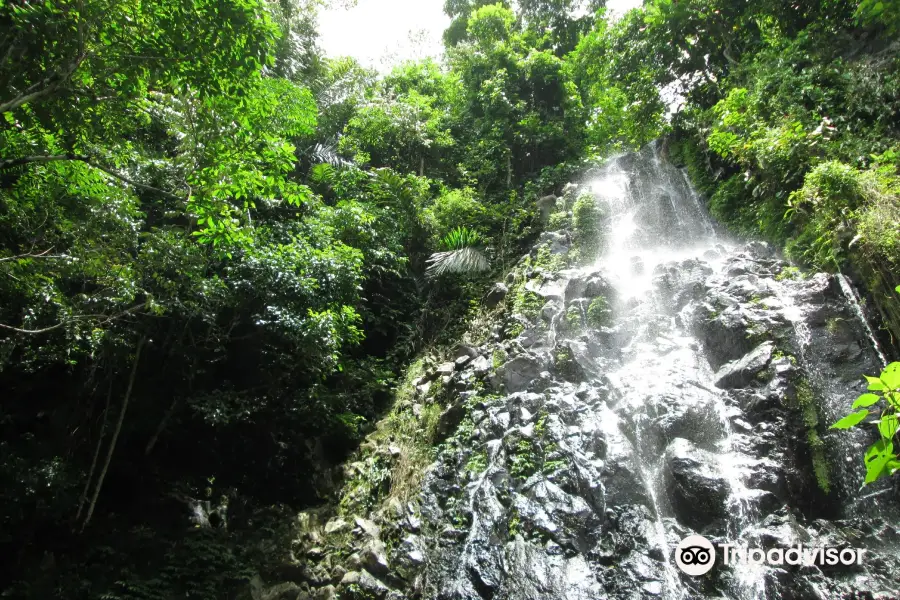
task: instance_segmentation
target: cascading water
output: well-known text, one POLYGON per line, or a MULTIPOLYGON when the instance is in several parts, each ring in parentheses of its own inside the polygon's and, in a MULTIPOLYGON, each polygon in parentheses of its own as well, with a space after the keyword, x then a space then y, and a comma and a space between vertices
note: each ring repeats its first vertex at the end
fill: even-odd
MULTIPOLYGON (((430 534, 424 544, 427 565, 414 587, 425 598, 735 598, 815 598, 862 589, 875 593, 900 589, 896 520, 897 495, 884 484, 861 496, 863 435, 828 434, 826 427, 859 394, 859 375, 879 368, 879 355, 835 277, 784 278, 786 265, 763 243, 740 245, 719 236, 683 173, 664 160, 656 144, 637 154, 622 155, 591 171, 576 193, 590 194, 605 217, 598 258, 587 267, 553 272, 525 265, 509 276, 516 293, 535 293, 545 305, 513 339, 504 339, 502 326, 481 350, 482 356, 454 378, 467 423, 429 473, 422 496, 422 514, 430 534), (717 567, 710 576, 694 579, 677 570, 672 552, 681 538, 699 532, 717 543, 775 546, 812 542, 865 545, 880 567, 831 572, 815 567, 787 569, 768 566, 717 567), (867 515, 865 524, 848 520, 852 512, 867 515)), ((568 232, 545 233, 540 243, 552 255, 564 255, 572 242, 568 232)))

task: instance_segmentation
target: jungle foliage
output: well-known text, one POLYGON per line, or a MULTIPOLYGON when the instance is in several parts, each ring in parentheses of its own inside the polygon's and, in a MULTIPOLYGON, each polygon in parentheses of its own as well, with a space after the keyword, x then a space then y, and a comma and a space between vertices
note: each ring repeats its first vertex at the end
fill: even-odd
MULTIPOLYGON (((670 155, 687 165, 717 217, 741 231, 775 239, 801 262, 859 274, 888 331, 900 336, 900 305, 890 296, 900 272, 900 120, 896 2, 838 0, 789 4, 767 0, 651 0, 617 20, 608 20, 598 0, 447 1, 446 59, 403 63, 382 76, 349 58, 326 57, 317 45, 316 14, 326 0, 27 0, 0 3, 0 437, 1 590, 8 598, 223 598, 284 558, 272 549, 289 547, 291 510, 323 500, 337 483, 329 467, 348 454, 391 401, 402 367, 421 349, 453 341, 489 282, 505 273, 541 228, 534 201, 561 188, 589 159, 636 147, 668 132, 670 155)), ((573 216, 581 244, 590 244, 597 207, 581 201, 573 216)), ((598 300, 587 316, 601 324, 608 308, 598 300)))

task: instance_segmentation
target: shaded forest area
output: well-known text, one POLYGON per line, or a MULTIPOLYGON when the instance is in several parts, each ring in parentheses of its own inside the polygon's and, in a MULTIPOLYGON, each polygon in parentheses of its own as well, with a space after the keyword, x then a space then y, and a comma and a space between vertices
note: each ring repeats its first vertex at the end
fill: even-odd
POLYGON ((504 275, 542 228, 537 203, 596 160, 665 135, 669 156, 685 165, 716 217, 737 233, 776 241, 798 264, 851 273, 866 287, 868 305, 886 345, 900 346, 900 175, 900 5, 897 1, 653 0, 612 23, 597 0, 521 0, 517 3, 447 0, 446 60, 403 63, 383 77, 347 58, 325 57, 315 41, 318 0, 29 0, 0 3, 0 513, 0 587, 7 598, 230 598, 256 574, 272 568, 268 554, 289 535, 292 511, 328 499, 340 482, 338 465, 390 403, 399 374, 412 357, 454 342, 494 280, 504 275))

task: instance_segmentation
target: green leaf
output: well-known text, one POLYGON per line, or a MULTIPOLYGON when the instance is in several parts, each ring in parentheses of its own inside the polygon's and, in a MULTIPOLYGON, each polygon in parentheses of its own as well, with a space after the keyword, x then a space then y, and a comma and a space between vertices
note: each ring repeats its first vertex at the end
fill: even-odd
POLYGON ((880 380, 890 389, 895 389, 900 388, 900 362, 893 362, 886 367, 881 374, 880 380))
POLYGON ((880 396, 875 394, 871 394, 867 393, 862 395, 853 403, 852 408, 854 409, 867 407, 871 406, 876 403, 880 400, 880 396))
POLYGON ((865 461, 867 470, 867 474, 865 480, 866 484, 871 483, 887 473, 887 465, 897 457, 893 452, 893 444, 885 440, 881 440, 870 447, 865 454, 865 461))
POLYGON ((895 408, 895 409, 900 410, 900 392, 895 392, 891 393, 885 394, 885 398, 889 404, 895 408))
POLYGON ((884 439, 892 439, 898 430, 898 417, 893 414, 882 417, 878 424, 879 431, 884 439))
POLYGON ((883 382, 879 378, 875 377, 868 376, 864 376, 869 383, 869 386, 866 388, 870 391, 881 391, 885 390, 885 386, 883 382))
POLYGON ((869 410, 861 410, 854 413, 849 414, 832 425, 830 428, 835 429, 848 429, 857 425, 869 414, 869 410))

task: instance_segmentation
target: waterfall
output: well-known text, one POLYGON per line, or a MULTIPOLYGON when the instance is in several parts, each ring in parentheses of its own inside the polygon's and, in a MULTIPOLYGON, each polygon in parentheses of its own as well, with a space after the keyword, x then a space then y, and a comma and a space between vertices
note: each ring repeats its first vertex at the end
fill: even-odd
MULTIPOLYGON (((764 243, 743 244, 720 235, 683 172, 666 162, 655 143, 639 153, 618 156, 591 170, 578 185, 578 194, 590 194, 605 217, 599 253, 579 267, 552 274, 533 269, 528 288, 548 301, 541 313, 516 339, 493 341, 478 349, 486 356, 501 346, 508 362, 484 375, 484 387, 463 385, 469 425, 444 447, 423 488, 422 511, 429 528, 427 565, 416 590, 425 598, 577 598, 734 598, 826 597, 861 589, 876 593, 900 589, 897 553, 897 494, 885 483, 860 493, 865 433, 828 432, 827 425, 860 394, 862 373, 874 373, 885 361, 845 279, 822 274, 792 279, 786 262, 764 243), (708 577, 692 577, 678 568, 673 554, 681 538, 700 533, 713 542, 770 548, 798 543, 865 546, 880 568, 786 570, 768 565, 716 566, 708 577), (609 318, 603 324, 589 323, 588 303, 602 295, 609 307, 609 318), (489 448, 488 465, 474 478, 462 467, 479 448, 489 448), (852 520, 864 513, 866 525, 852 520)), ((544 244, 570 245, 572 235, 559 231, 542 237, 544 244)), ((459 381, 476 381, 464 371, 459 381)))

